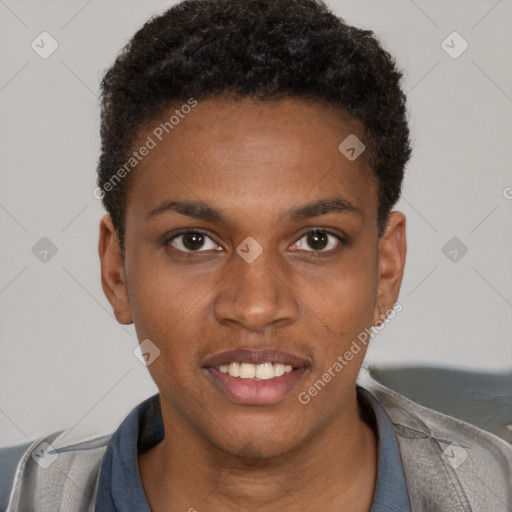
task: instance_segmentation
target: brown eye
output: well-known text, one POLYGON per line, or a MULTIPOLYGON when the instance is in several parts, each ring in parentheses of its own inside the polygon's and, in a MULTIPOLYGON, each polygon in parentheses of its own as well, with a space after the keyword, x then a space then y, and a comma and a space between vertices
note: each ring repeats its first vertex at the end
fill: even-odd
POLYGON ((321 250, 325 248, 329 242, 327 234, 318 231, 314 231, 307 234, 307 242, 310 247, 316 250, 321 250))
POLYGON ((188 249, 193 251, 201 248, 204 243, 204 235, 197 233, 192 233, 183 235, 183 245, 188 249))
POLYGON ((192 231, 188 231, 174 236, 168 243, 178 250, 184 252, 203 252, 206 250, 217 249, 217 246, 210 237, 200 232, 192 231), (208 242, 210 245, 208 248, 208 242))
POLYGON ((321 230, 312 230, 304 235, 296 242, 295 247, 300 250, 305 250, 311 252, 329 252, 329 250, 335 249, 339 244, 343 244, 343 240, 338 236, 329 232, 321 230))

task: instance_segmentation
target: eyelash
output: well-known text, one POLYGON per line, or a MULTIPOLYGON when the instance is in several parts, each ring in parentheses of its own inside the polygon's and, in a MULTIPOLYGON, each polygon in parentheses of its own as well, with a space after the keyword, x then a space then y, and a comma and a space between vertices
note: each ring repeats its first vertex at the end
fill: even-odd
MULTIPOLYGON (((164 244, 166 247, 177 238, 186 234, 199 234, 209 238, 212 242, 216 243, 206 232, 199 229, 193 229, 185 228, 176 232, 169 238, 165 240, 164 244)), ((329 235, 337 239, 341 246, 348 246, 348 241, 342 237, 342 236, 327 229, 313 228, 301 235, 294 244, 301 240, 309 234, 317 232, 329 235)), ((209 252, 209 250, 202 250, 194 251, 177 249, 173 247, 181 256, 186 255, 205 253, 209 252)), ((305 251, 313 254, 316 256, 321 256, 324 254, 330 254, 337 250, 340 247, 328 250, 321 250, 317 251, 313 250, 305 251)))

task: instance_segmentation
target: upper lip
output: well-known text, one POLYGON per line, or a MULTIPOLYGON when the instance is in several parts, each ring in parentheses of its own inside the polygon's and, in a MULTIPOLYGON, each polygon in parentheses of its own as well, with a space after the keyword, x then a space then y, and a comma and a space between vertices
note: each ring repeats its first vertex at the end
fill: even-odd
POLYGON ((290 365, 296 368, 310 366, 309 361, 305 358, 275 349, 236 349, 217 354, 207 359, 202 367, 217 367, 228 364, 232 362, 244 363, 248 363, 256 365, 268 362, 290 365))

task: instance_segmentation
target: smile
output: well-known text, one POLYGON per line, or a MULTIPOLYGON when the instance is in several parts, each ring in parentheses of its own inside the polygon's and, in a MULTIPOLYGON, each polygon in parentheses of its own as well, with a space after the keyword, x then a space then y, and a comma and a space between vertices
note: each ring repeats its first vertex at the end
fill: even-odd
POLYGON ((229 374, 232 377, 243 379, 249 379, 268 380, 276 378, 293 371, 293 366, 288 364, 267 362, 260 364, 258 364, 231 362, 232 363, 222 365, 218 368, 221 373, 229 374))
POLYGON ((309 359, 297 356, 274 349, 263 349, 259 350, 245 349, 238 349, 219 354, 208 359, 202 367, 206 370, 213 385, 226 398, 233 403, 248 405, 267 405, 274 404, 284 399, 297 385, 307 372, 311 364, 309 359))

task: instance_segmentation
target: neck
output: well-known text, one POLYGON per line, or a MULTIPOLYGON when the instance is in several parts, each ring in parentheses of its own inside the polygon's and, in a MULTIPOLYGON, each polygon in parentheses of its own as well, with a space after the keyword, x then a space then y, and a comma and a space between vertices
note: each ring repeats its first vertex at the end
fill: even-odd
POLYGON ((346 509, 356 512, 366 512, 370 510, 375 487, 377 464, 377 443, 375 433, 362 419, 354 390, 352 400, 346 402, 337 417, 324 428, 290 452, 277 457, 261 458, 235 456, 219 449, 186 426, 179 428, 180 422, 162 402, 162 415, 165 425, 172 425, 172 436, 167 436, 158 445, 138 457, 142 481, 152 510, 156 512, 167 510, 185 510, 234 512, 239 510, 276 512, 284 509, 301 511, 305 510, 346 509))

